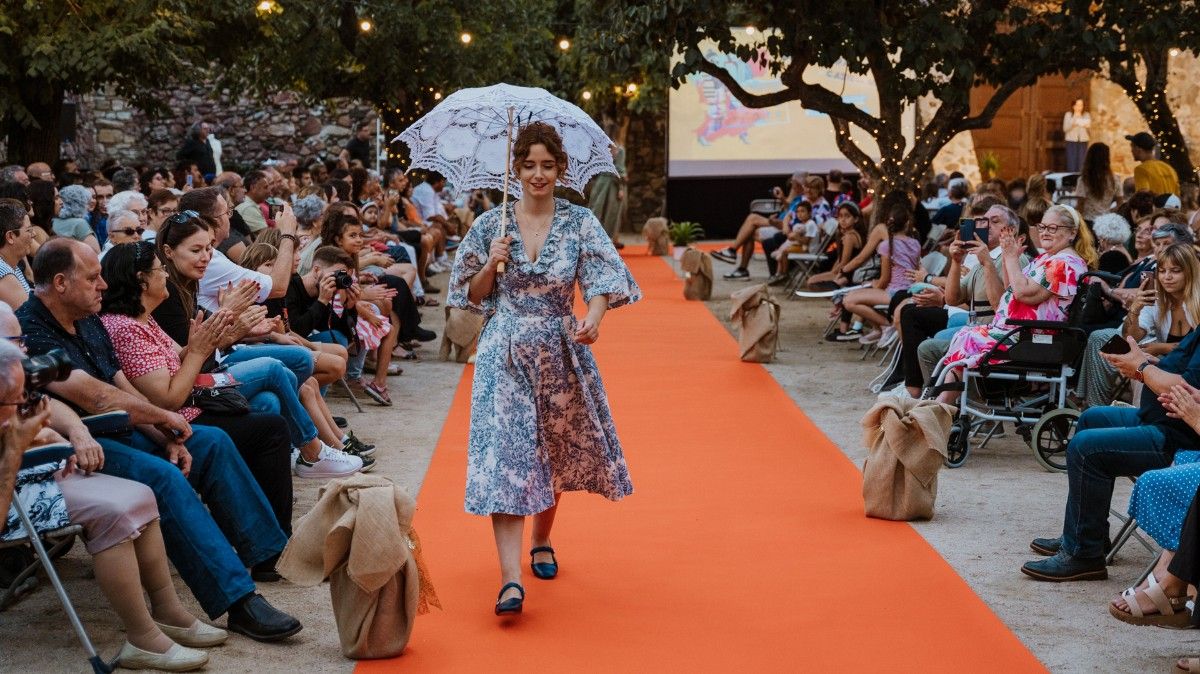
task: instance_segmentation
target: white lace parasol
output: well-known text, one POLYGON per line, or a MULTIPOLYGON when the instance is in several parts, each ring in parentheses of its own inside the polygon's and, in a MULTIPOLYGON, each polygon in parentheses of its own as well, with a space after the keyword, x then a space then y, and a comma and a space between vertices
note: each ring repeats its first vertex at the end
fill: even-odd
MULTIPOLYGON (((513 109, 513 138, 522 126, 533 121, 545 122, 557 128, 569 158, 567 171, 559 179, 564 185, 581 193, 592 177, 601 173, 617 173, 610 150, 612 142, 586 112, 540 88, 514 86, 502 83, 488 87, 462 89, 447 97, 432 110, 395 138, 409 146, 412 167, 429 169, 439 172, 458 190, 482 188, 504 190, 505 174, 510 165, 507 146, 508 110, 513 109)), ((519 198, 521 193, 519 180, 511 179, 508 183, 509 192, 519 198)))

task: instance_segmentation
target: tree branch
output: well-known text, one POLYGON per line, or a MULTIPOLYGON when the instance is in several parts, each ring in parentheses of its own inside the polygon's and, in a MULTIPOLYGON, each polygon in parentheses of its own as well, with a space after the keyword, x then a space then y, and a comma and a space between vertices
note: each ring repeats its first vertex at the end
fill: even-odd
POLYGON ((848 160, 868 174, 874 172, 873 178, 877 178, 879 171, 873 159, 866 154, 853 140, 850 134, 849 124, 846 120, 830 116, 835 132, 835 141, 839 150, 848 160))
POLYGON ((1031 69, 1027 69, 1008 79, 995 90, 985 107, 976 116, 963 118, 960 124, 953 126, 956 132, 990 127, 994 117, 1000 108, 1017 90, 1035 83, 1040 73, 1031 69))
POLYGON ((832 118, 846 120, 865 130, 873 136, 877 136, 880 131, 879 120, 851 104, 845 102, 835 93, 818 85, 804 83, 799 76, 786 79, 798 81, 797 85, 789 85, 779 91, 766 94, 751 94, 725 69, 706 59, 701 59, 699 70, 717 79, 745 106, 751 108, 765 108, 796 100, 800 101, 805 108, 827 114, 832 118))

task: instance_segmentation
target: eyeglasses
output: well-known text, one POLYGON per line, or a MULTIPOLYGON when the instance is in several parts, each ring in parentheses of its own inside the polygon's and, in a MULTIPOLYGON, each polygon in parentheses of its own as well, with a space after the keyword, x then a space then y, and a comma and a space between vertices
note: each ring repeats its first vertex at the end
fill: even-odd
POLYGON ((159 266, 154 266, 144 272, 144 273, 161 272, 168 273, 164 266, 158 265, 159 266))
POLYGON ((26 337, 22 334, 23 335, 11 336, 6 336, 5 339, 12 343, 19 348, 23 348, 26 342, 26 337))
POLYGON ((127 236, 132 236, 136 235, 140 237, 147 229, 140 227, 134 228, 126 228, 110 230, 110 233, 118 233, 127 236))
POLYGON ((1036 229, 1040 232, 1045 232, 1051 234, 1058 233, 1059 229, 1074 230, 1074 226, 1062 225, 1055 223, 1047 223, 1043 222, 1036 225, 1036 229))
POLYGON ((180 211, 176 208, 166 207, 164 208, 159 208, 155 209, 158 214, 168 216, 175 215, 180 211))

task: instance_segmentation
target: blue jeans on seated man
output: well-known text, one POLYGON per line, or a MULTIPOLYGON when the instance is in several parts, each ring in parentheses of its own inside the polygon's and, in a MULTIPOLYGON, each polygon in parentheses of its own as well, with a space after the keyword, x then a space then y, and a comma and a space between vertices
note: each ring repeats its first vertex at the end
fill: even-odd
POLYGON ((253 359, 265 357, 277 359, 294 374, 298 382, 303 382, 313 375, 314 367, 314 353, 305 347, 290 345, 262 344, 251 344, 249 345, 240 345, 221 360, 223 365, 231 365, 253 359))
POLYGON ((251 407, 254 412, 281 415, 287 423, 292 446, 299 447, 317 437, 318 433, 310 415, 304 407, 298 396, 298 384, 295 374, 278 359, 271 357, 262 357, 231 364, 227 371, 237 379, 241 393, 250 400, 251 407))
POLYGON ((234 602, 256 590, 247 568, 280 554, 287 541, 263 493, 227 434, 217 428, 193 425, 193 434, 185 444, 194 461, 190 473, 185 479, 178 467, 163 459, 163 451, 140 431, 121 436, 96 438, 106 452, 103 473, 146 484, 153 490, 160 513, 161 529, 169 558, 208 616, 214 619, 225 613, 234 602))
POLYGON ((1115 479, 1124 476, 1135 477, 1149 470, 1164 468, 1171 465, 1176 448, 1168 447, 1165 432, 1156 425, 1141 425, 1137 407, 1092 407, 1083 412, 1077 423, 1076 431, 1067 448, 1068 495, 1063 528, 1061 550, 1074 557, 1085 559, 1102 558, 1108 537, 1108 517, 1115 479))

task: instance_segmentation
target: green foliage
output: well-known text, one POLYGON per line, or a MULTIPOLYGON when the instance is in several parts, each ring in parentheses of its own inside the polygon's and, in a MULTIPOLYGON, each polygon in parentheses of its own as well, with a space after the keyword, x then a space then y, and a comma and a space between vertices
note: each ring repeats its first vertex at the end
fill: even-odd
POLYGON ((668 236, 674 246, 686 246, 697 240, 704 238, 705 233, 702 227, 698 223, 689 221, 676 222, 669 225, 667 231, 668 236))

